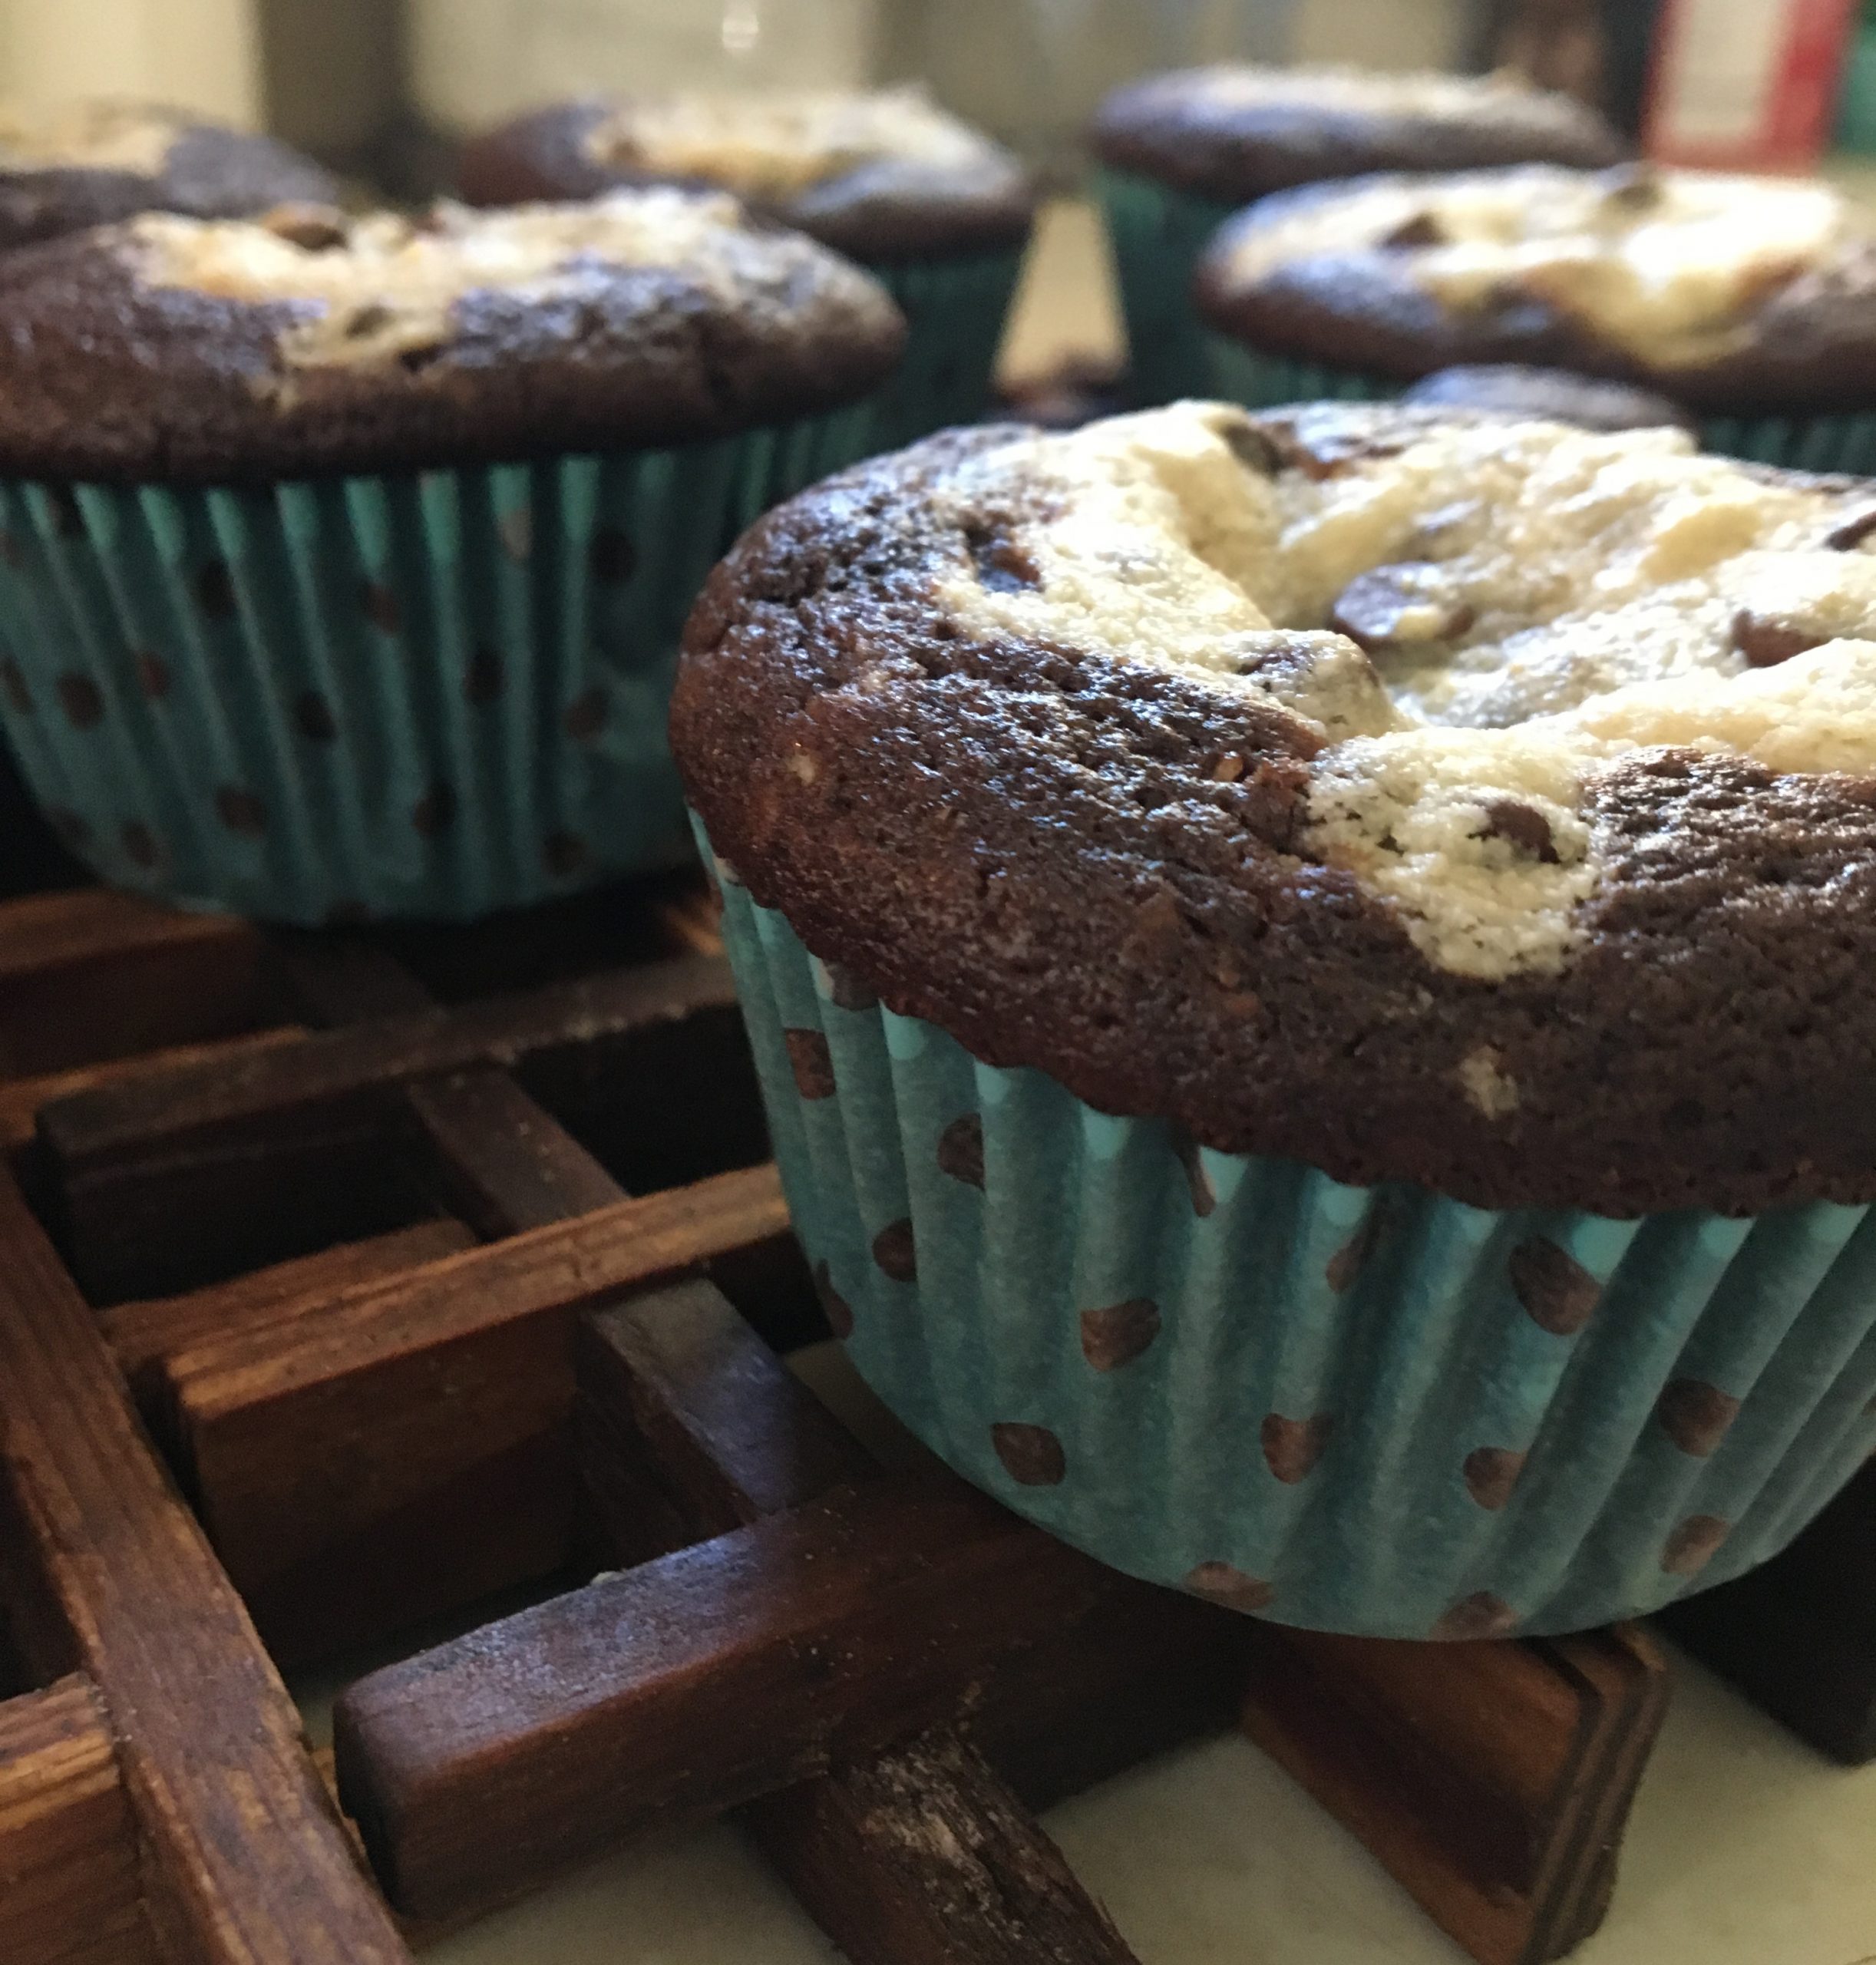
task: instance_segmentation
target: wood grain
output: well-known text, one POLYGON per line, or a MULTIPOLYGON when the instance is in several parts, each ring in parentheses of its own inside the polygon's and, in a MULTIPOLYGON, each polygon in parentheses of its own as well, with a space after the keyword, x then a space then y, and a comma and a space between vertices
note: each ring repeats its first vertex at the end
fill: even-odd
POLYGON ((0 1958, 13 1965, 153 1965, 154 1937, 143 1914, 136 1833, 105 1714, 90 1681, 75 1675, 47 1689, 0 1706, 0 1958))
POLYGON ((160 1944, 171 1957, 210 1965, 391 1965, 408 1956, 383 1906, 357 1866, 342 1827, 303 1749, 298 1716, 242 1607, 191 1516, 163 1475, 99 1332, 11 1179, 0 1178, 0 1591, 29 1662, 43 1675, 83 1669, 100 1689, 119 1738, 122 1775, 144 1851, 144 1893, 160 1944))

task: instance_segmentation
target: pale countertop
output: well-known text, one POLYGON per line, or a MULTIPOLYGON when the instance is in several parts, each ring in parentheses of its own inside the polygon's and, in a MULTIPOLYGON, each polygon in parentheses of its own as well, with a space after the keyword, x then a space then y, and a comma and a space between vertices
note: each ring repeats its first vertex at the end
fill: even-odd
MULTIPOLYGON (((1691 1662, 1676 1656, 1675 1701, 1637 1804, 1612 1914, 1603 1931, 1575 1955, 1580 1965, 1876 1965, 1876 1768, 1848 1772, 1825 1762, 1691 1662)), ((1246 1741, 1230 1736, 1178 1752, 1054 1811, 1045 1819, 1085 1883, 1108 1907, 1144 1965, 1466 1965, 1464 1958, 1356 1843, 1246 1741)), ((435 1965, 826 1965, 836 1954, 733 1828, 722 1825, 699 1834, 639 1845, 435 1949, 435 1965)), ((1004 359, 1008 378, 1030 379, 1068 353, 1098 361, 1116 355, 1121 339, 1103 241, 1091 208, 1065 202, 1049 209, 1004 359)), ((850 1418, 859 1409, 841 1360, 826 1355, 808 1362, 808 1376, 850 1418)), ((1876 162, 1846 172, 1857 190, 1876 196, 1876 162)), ((319 1730, 324 1699, 309 1689, 308 1712, 319 1730)))

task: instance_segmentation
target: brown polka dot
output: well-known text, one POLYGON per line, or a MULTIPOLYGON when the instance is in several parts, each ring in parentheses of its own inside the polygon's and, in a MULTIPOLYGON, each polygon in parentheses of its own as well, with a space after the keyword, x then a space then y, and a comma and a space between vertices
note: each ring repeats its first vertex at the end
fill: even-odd
POLYGON ((1481 1508, 1494 1512, 1501 1510, 1509 1501, 1528 1458, 1526 1453, 1504 1448, 1481 1447, 1468 1454, 1464 1463, 1464 1480, 1472 1499, 1481 1508))
POLYGON ((1019 1484, 1036 1487, 1059 1485, 1066 1475, 1065 1455, 1059 1438, 1049 1428, 1030 1424, 1006 1422, 994 1425, 991 1430, 993 1448, 1006 1470, 1019 1484))
POLYGON ((837 1088, 830 1049, 825 1035, 817 1029, 795 1027, 784 1029, 784 1035, 798 1091, 802 1098, 811 1101, 826 1099, 834 1096, 837 1088))
POLYGON ((567 736, 574 741, 584 742, 596 738, 604 728, 607 718, 608 702, 604 689, 596 685, 586 690, 565 708, 562 724, 567 736))
POLYGON ((387 583, 374 581, 367 583, 362 590, 362 603, 366 618, 382 632, 388 636, 398 636, 402 627, 401 609, 396 593, 387 583))
POLYGON ((1195 1214, 1202 1218, 1212 1214, 1217 1205, 1217 1193, 1201 1158, 1201 1150, 1197 1142, 1184 1131, 1174 1131, 1173 1145, 1185 1173, 1195 1214))
POLYGON ((484 705, 497 700, 502 694, 505 680, 504 665, 499 654, 491 648, 481 647, 474 654, 464 674, 463 686, 465 698, 472 705, 484 705))
POLYGON ((909 1219, 902 1219, 887 1225, 873 1240, 870 1250, 875 1263, 887 1276, 897 1281, 910 1283, 916 1280, 917 1267, 916 1243, 913 1225, 909 1219))
POLYGON ((146 698, 154 702, 167 698, 173 688, 173 677, 169 665, 159 655, 147 649, 137 652, 135 661, 139 686, 146 698))
POLYGON ((1741 1401, 1704 1381, 1683 1378, 1672 1382, 1663 1391, 1655 1409, 1661 1425, 1676 1446, 1691 1456, 1706 1458, 1716 1449, 1741 1409, 1741 1401))
POLYGON ((263 802, 254 792, 243 788, 223 786, 216 792, 216 809, 224 825, 230 831, 246 836, 259 836, 266 831, 266 811, 263 802))
POLYGON ((1552 1240, 1536 1236, 1519 1244, 1510 1257, 1509 1273, 1513 1288, 1524 1309, 1541 1328, 1556 1336, 1571 1336, 1584 1329, 1600 1301, 1602 1286, 1594 1276, 1552 1240))
POLYGON ((160 844, 150 827, 141 821, 133 821, 123 824, 120 836, 124 851, 134 864, 145 869, 154 867, 160 856, 160 844))
POLYGON ((1502 839, 1519 851, 1543 864, 1556 864, 1559 860, 1549 819, 1535 807, 1513 798, 1500 798, 1489 802, 1485 807, 1485 825, 1478 837, 1502 839))
POLYGON ((448 829, 457 814, 457 800, 453 788, 444 783, 434 784, 412 809, 411 821, 415 831, 424 837, 434 837, 448 829))
POLYGON ((69 538, 82 538, 87 530, 82 510, 74 490, 67 486, 56 486, 48 488, 48 502, 54 528, 60 535, 69 538))
POLYGON ((45 815, 49 823, 64 843, 73 850, 82 850, 89 844, 92 836, 89 822, 77 811, 65 807, 47 807, 45 815))
POLYGON ((1706 1566, 1730 1532, 1731 1524, 1723 1518, 1701 1514, 1688 1518, 1676 1526, 1665 1545, 1661 1560, 1662 1569, 1670 1574, 1684 1576, 1696 1575, 1706 1566))
POLYGON ((203 615, 213 619, 225 619, 235 616, 238 608, 238 596, 230 569, 224 561, 215 560, 206 563, 198 572, 194 582, 197 606, 203 615))
POLYGON ((1386 1224, 1384 1204, 1378 1200, 1372 1204, 1350 1239, 1332 1256, 1326 1267, 1326 1277, 1330 1288, 1339 1293, 1346 1292, 1355 1282, 1371 1258, 1382 1236, 1386 1224))
POLYGON ((1483 1591, 1464 1599, 1448 1609, 1432 1626, 1428 1636, 1435 1641, 1449 1642, 1478 1641, 1504 1637, 1514 1630, 1519 1620, 1517 1613, 1496 1596, 1483 1591))
POLYGON ((10 656, 0 662, 0 689, 3 689, 8 706, 17 714, 22 715, 32 714, 35 707, 30 687, 18 662, 10 656))
POLYGON ((1732 645, 1745 657, 1749 666, 1757 668, 1775 666, 1824 642, 1829 637, 1821 630, 1741 608, 1733 616, 1731 631, 1732 645))
POLYGON ((1210 1561, 1197 1565, 1184 1579, 1184 1587, 1190 1593, 1241 1613, 1254 1614, 1267 1609, 1277 1594, 1273 1584, 1222 1561, 1210 1561))
POLYGON ((815 1290, 834 1336, 844 1342, 851 1336, 855 1323, 851 1306, 834 1286, 829 1264, 824 1261, 817 1263, 813 1273, 815 1290))
POLYGON ((950 1122, 940 1137, 937 1150, 937 1163, 941 1171, 956 1180, 983 1190, 985 1184, 983 1134, 981 1116, 972 1111, 950 1122))
POLYGON ((831 999, 837 1006, 849 1012, 862 1012, 877 1007, 877 996, 853 973, 838 963, 824 963, 831 999))
POLYGON ((68 672, 58 677, 54 687, 66 717, 74 728, 85 729, 96 726, 104 718, 106 706, 103 693, 96 682, 90 677, 74 672, 68 672))
POLYGON ((586 840, 579 834, 563 828, 549 834, 543 845, 543 861, 548 874, 554 879, 568 879, 579 872, 586 864, 590 853, 586 840))
POLYGON ((1825 535, 1823 543, 1828 548, 1840 550, 1854 550, 1876 530, 1876 506, 1856 511, 1825 535))
POLYGON ((1084 1312, 1080 1317, 1081 1344, 1086 1360, 1096 1372, 1112 1372, 1135 1360, 1148 1349, 1160 1333, 1162 1321, 1160 1309, 1152 1299, 1138 1298, 1098 1309, 1084 1312))
POLYGON ((638 560, 636 548, 628 535, 616 527, 604 527, 596 529, 590 546, 589 560, 592 578, 603 583, 616 585, 631 578, 638 560))
POLYGON ((320 692, 309 689, 300 694, 295 704, 293 712, 295 725, 300 735, 311 742, 325 744, 335 741, 338 733, 336 722, 329 704, 320 692))
POLYGON ((1306 1419, 1293 1419, 1273 1412, 1265 1417, 1260 1428, 1260 1441, 1264 1457, 1272 1474, 1286 1484, 1298 1484, 1314 1469, 1328 1445, 1334 1432, 1335 1418, 1332 1413, 1319 1413, 1306 1419))
POLYGON ((532 510, 523 507, 500 514, 496 524, 502 548, 510 558, 518 563, 524 563, 531 556, 533 544, 533 524, 532 510))

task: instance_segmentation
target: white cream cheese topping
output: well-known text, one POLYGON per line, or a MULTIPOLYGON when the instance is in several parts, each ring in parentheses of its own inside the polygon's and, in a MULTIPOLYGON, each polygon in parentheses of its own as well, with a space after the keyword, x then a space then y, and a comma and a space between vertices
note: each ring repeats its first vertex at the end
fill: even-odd
POLYGON ((585 148, 596 162, 713 182, 754 200, 782 200, 866 163, 882 160, 913 162, 941 169, 969 169, 997 155, 986 139, 934 104, 920 88, 908 88, 871 94, 805 92, 736 94, 690 94, 628 100, 589 132, 585 148))
POLYGON ((1368 114, 1462 117, 1491 114, 1513 105, 1524 115, 1535 105, 1552 104, 1573 119, 1578 112, 1566 99, 1532 89, 1514 76, 1501 72, 1483 76, 1465 76, 1441 71, 1384 71, 1331 65, 1278 68, 1224 63, 1177 78, 1204 101, 1223 108, 1259 107, 1267 104, 1368 114))
POLYGON ((0 172, 24 173, 62 167, 118 171, 152 177, 160 175, 187 121, 174 112, 130 102, 91 101, 65 104, 39 113, 18 108, 0 108, 0 172))
POLYGON ((1876 564, 1853 520, 1876 511, 1838 493, 1764 482, 1672 430, 1598 434, 1547 424, 1428 423, 1316 467, 1273 470, 1242 411, 1191 402, 991 451, 947 481, 956 517, 1008 512, 1011 537, 1038 580, 987 584, 963 562, 940 581, 942 601, 971 633, 1042 638, 1175 671, 1281 704, 1319 732, 1305 850, 1392 900, 1421 950, 1449 970, 1486 978, 1560 967, 1577 936, 1573 916, 1598 882, 1601 859, 1583 807, 1585 781, 1624 753, 1663 745, 1751 757, 1777 772, 1876 772, 1876 564))
POLYGON ((1598 173, 1533 165, 1503 170, 1366 180, 1245 233, 1224 268, 1230 282, 1250 284, 1282 265, 1384 248, 1396 253, 1412 279, 1448 309, 1463 313, 1527 296, 1583 322, 1610 342, 1663 368, 1713 360, 1742 343, 1753 305, 1782 285, 1827 264, 1868 231, 1839 192, 1822 182, 1630 167, 1598 173))

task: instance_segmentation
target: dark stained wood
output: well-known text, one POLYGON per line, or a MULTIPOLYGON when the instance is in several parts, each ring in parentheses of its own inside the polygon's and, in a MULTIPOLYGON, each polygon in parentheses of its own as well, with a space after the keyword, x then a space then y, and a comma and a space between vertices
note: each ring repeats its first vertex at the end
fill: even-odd
POLYGON ((695 1822, 944 1719, 966 1685, 1055 1623, 1080 1616, 1109 1587, 1101 1570, 959 1484, 879 1480, 852 1488, 586 1587, 353 1686, 335 1719, 340 1792, 394 1902, 407 1914, 442 1917, 524 1891, 573 1861, 638 1833, 695 1822))
POLYGON ((1249 1735, 1358 1836, 1442 1927, 1481 1965, 1531 1965, 1564 1955, 1600 1924, 1613 1882, 1613 1855, 1666 1706, 1666 1678, 1659 1650, 1630 1626, 1567 1640, 1438 1646, 1337 1638, 1257 1624, 1244 1721, 1249 1735))
POLYGON ((1820 1752, 1845 1765, 1860 1765, 1876 1759, 1876 1465, 1867 1466, 1788 1550, 1755 1573, 1682 1600, 1657 1619, 1672 1637, 1820 1752))
POLYGON ((748 1813, 766 1852, 815 1919, 855 1965, 1133 1965, 1135 1957, 1103 1911, 1079 1884, 1060 1853, 981 1755, 950 1732, 939 1732, 755 1804, 748 1813))
POLYGON ((269 1640, 289 1663, 312 1659, 561 1567, 572 1549, 575 1488, 570 1425, 574 1385, 568 1349, 574 1314, 634 1287, 680 1274, 716 1250, 771 1233, 786 1216, 774 1169, 765 1167, 610 1207, 294 1307, 257 1328, 208 1341, 163 1361, 164 1432, 178 1442, 186 1477, 219 1553, 269 1640))
POLYGON ((138 1825, 145 1900, 160 1941, 172 1957, 223 1965, 395 1965, 408 1955, 382 1906, 357 1867, 344 1832, 303 1749, 297 1714, 194 1520, 164 1478, 100 1333, 11 1180, 0 1179, 0 1595, 30 1663, 43 1676, 82 1669, 99 1688, 118 1738, 124 1788, 138 1825))
POLYGON ((0 1705, 0 1957, 9 1965, 154 1965, 154 1937, 143 1914, 136 1833, 105 1714, 89 1681, 74 1676, 46 1690, 0 1705))

